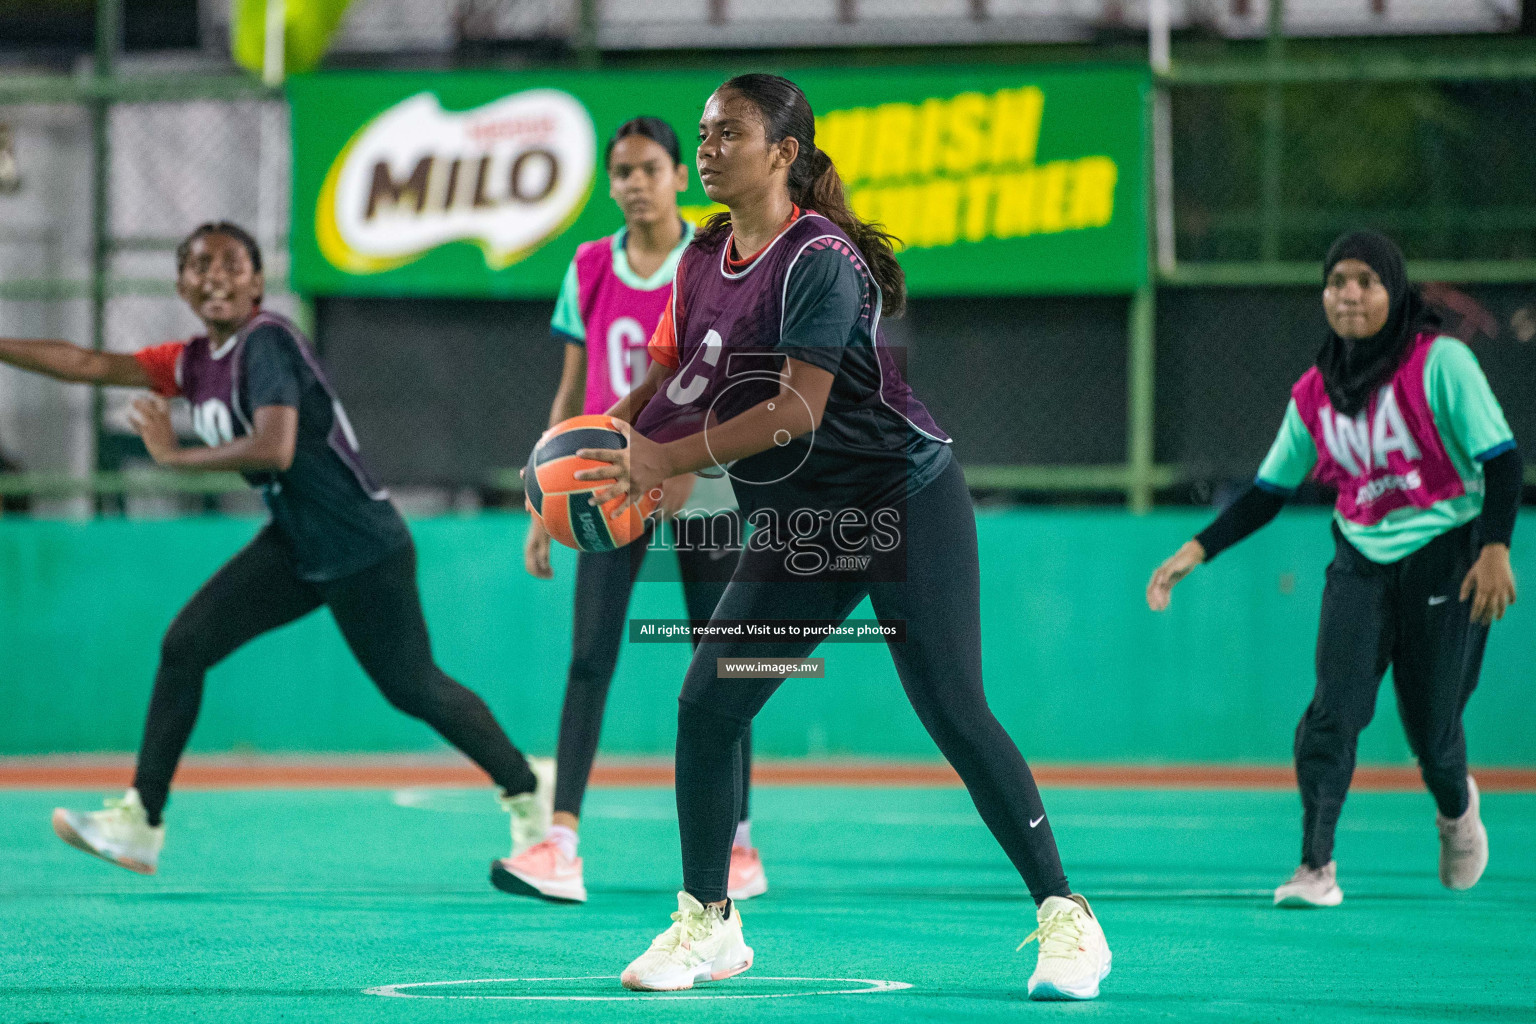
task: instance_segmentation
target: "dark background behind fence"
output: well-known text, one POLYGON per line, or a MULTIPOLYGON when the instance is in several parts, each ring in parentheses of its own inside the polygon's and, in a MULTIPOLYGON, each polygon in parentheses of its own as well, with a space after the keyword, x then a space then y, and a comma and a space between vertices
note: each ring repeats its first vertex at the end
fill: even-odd
MULTIPOLYGON (((563 346, 548 333, 549 302, 332 299, 318 303, 318 341, 374 464, 385 479, 402 484, 480 486, 494 470, 520 466, 544 426, 560 372, 563 346)), ((886 323, 889 340, 907 348, 909 376, 919 396, 954 438, 956 454, 965 465, 1088 465, 1116 463, 1125 457, 1127 299, 1116 297, 914 299, 905 318, 886 323)), ((1250 479, 1277 431, 1292 383, 1310 364, 1325 330, 1317 288, 1164 288, 1157 297, 1156 456, 1158 463, 1182 467, 1194 500, 1206 500, 1200 486, 1250 479)), ((1429 289, 1446 318, 1445 330, 1473 346, 1519 439, 1536 439, 1536 285, 1434 287, 1429 289)))

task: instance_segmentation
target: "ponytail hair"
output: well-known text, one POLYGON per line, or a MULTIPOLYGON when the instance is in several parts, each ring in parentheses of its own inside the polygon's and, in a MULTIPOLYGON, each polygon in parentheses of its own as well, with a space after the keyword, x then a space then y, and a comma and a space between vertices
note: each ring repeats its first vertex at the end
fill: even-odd
MULTIPOLYGON (((879 224, 863 222, 847 204, 844 185, 829 155, 815 146, 815 116, 803 92, 792 82, 780 76, 754 73, 732 77, 717 89, 738 92, 758 109, 770 146, 792 136, 799 143, 799 152, 788 173, 789 197, 797 206, 823 215, 845 232, 861 252, 881 293, 884 315, 894 318, 903 313, 906 297, 905 275, 893 251, 899 241, 879 224)), ((730 213, 722 212, 707 219, 697 238, 706 244, 721 238, 730 230, 730 213)))

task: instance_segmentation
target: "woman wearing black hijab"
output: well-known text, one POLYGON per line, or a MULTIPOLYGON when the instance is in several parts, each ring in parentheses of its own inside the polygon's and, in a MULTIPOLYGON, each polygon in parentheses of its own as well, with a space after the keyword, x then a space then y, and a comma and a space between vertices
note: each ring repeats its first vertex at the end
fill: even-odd
POLYGON ((1268 523, 1306 476, 1339 489, 1332 529, 1337 551, 1327 571, 1316 657, 1317 689, 1297 729, 1294 752, 1304 811, 1302 865, 1275 893, 1276 906, 1333 906, 1343 901, 1332 856, 1334 833, 1354 769, 1358 735, 1371 719, 1383 673, 1392 666, 1402 724, 1438 810, 1441 883, 1452 889, 1468 889, 1480 878, 1489 857, 1475 783, 1468 775, 1462 712, 1478 678, 1488 627, 1516 597, 1508 552, 1520 496, 1522 465, 1513 437, 1470 348, 1437 332, 1439 323, 1407 280, 1402 254, 1391 240, 1372 231, 1339 237, 1325 259, 1323 303, 1330 329, 1314 365, 1294 385, 1282 427, 1253 484, 1209 526, 1156 569, 1147 588, 1148 604, 1156 612, 1167 608, 1172 587, 1198 566, 1268 523))

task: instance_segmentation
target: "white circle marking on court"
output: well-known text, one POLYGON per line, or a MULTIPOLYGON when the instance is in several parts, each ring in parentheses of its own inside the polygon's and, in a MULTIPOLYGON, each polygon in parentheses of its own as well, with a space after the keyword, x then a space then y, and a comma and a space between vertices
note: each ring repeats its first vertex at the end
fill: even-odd
POLYGON ((837 988, 778 993, 659 993, 611 995, 459 994, 433 994, 410 992, 404 990, 465 985, 508 983, 546 983, 600 980, 618 982, 618 977, 604 975, 589 976, 473 979, 392 984, 366 989, 363 994, 398 998, 543 1001, 611 1001, 681 999, 763 999, 892 992, 912 988, 909 983, 887 980, 852 978, 825 978, 757 976, 749 980, 768 982, 814 982, 830 984, 856 984, 868 987, 856 988, 837 988))

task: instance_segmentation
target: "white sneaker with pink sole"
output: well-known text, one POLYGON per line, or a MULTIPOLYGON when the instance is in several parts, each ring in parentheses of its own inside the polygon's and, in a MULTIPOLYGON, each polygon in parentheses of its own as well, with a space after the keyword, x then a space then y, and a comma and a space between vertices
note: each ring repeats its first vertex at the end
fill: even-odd
POLYGON ((765 872, 757 849, 733 845, 731 852, 727 894, 731 900, 747 900, 766 893, 768 889, 765 872))
POLYGON ((580 857, 567 857, 554 840, 546 839, 511 857, 499 859, 491 865, 491 880, 495 887, 510 894, 531 896, 558 902, 585 903, 587 896, 583 876, 583 863, 580 857))

